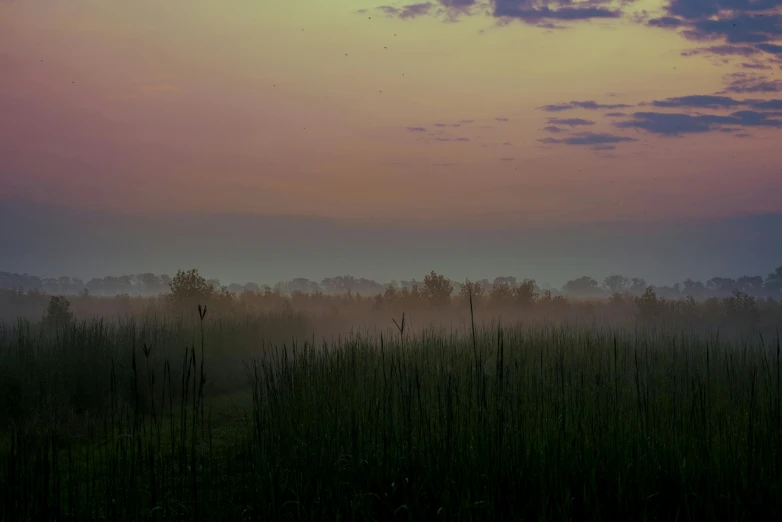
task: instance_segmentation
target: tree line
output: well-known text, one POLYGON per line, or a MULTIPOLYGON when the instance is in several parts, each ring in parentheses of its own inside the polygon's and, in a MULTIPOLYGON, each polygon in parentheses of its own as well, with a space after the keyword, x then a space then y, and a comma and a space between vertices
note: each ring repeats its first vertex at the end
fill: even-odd
MULTIPOLYGON (((509 295, 520 292, 587 298, 609 297, 616 294, 643 295, 649 287, 659 296, 668 299, 684 298, 707 299, 713 297, 728 297, 737 291, 755 297, 782 298, 782 265, 766 276, 716 277, 703 281, 689 279, 673 285, 654 285, 639 277, 628 277, 616 274, 604 278, 602 282, 590 276, 584 276, 567 281, 561 288, 541 288, 534 279, 518 279, 513 276, 500 276, 493 279, 467 280, 462 282, 451 280, 433 272, 420 280, 413 279, 380 283, 371 279, 346 275, 324 278, 320 282, 301 277, 271 285, 263 285, 253 282, 223 285, 218 279, 203 278, 204 284, 218 292, 234 294, 273 292, 284 295, 301 294, 360 294, 364 296, 422 292, 425 288, 427 279, 435 275, 450 288, 449 295, 472 291, 474 295, 491 294, 499 300, 505 292, 509 295)), ((152 273, 94 278, 87 281, 68 276, 44 278, 32 275, 0 271, 0 290, 7 290, 40 292, 51 295, 138 296, 155 296, 169 293, 174 278, 167 275, 157 275, 152 273)), ((195 272, 190 270, 179 272, 175 277, 195 272)))

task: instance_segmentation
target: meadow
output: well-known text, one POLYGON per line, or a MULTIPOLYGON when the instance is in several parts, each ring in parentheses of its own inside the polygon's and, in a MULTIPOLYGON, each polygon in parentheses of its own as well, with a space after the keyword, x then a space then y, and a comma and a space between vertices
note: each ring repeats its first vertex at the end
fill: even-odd
POLYGON ((130 313, 112 317, 67 317, 63 322, 23 319, 0 321, 0 520, 768 520, 782 517, 782 391, 780 381, 779 303, 771 301, 758 304, 753 315, 733 302, 722 302, 718 321, 705 320, 716 311, 703 303, 666 303, 635 300, 618 312, 617 303, 535 303, 539 309, 501 313, 485 304, 454 301, 451 313, 408 308, 404 321, 399 310, 346 299, 338 310, 332 302, 318 312, 291 305, 250 310, 217 299, 202 307, 192 303, 173 311, 136 302, 130 313), (672 311, 692 314, 674 322, 672 311))

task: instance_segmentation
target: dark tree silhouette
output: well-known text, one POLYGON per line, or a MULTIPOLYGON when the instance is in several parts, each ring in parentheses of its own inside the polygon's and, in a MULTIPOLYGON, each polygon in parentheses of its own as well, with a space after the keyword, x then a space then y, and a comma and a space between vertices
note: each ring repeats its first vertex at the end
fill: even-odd
POLYGON ((767 292, 771 295, 775 297, 782 297, 782 266, 778 266, 772 273, 767 276, 764 287, 767 292))
POLYGON ((435 306, 446 306, 450 301, 451 295, 453 291, 453 287, 448 279, 444 276, 436 273, 433 271, 424 277, 423 297, 435 306))
POLYGON ((209 284, 205 278, 200 275, 197 269, 193 269, 186 271, 178 270, 176 276, 170 281, 170 296, 173 301, 177 303, 191 303, 204 302, 211 298, 215 292, 215 288, 209 284))
POLYGON ((621 275, 610 275, 604 279, 603 283, 603 287, 611 294, 622 293, 626 292, 630 287, 631 282, 629 278, 621 275))
POLYGON ((594 278, 587 276, 582 276, 582 277, 566 282, 563 288, 565 294, 580 297, 585 297, 597 295, 599 292, 598 283, 594 278))

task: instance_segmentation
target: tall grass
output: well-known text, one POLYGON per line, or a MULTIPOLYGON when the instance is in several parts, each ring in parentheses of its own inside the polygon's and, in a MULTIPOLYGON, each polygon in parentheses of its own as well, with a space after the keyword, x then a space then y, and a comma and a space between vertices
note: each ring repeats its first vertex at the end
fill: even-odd
POLYGON ((37 396, 75 392, 74 377, 91 379, 80 386, 106 394, 90 411, 62 420, 65 401, 55 401, 46 418, 27 425, 23 413, 7 423, 0 445, 0 519, 11 520, 764 520, 782 515, 782 394, 780 388, 780 343, 758 337, 740 344, 713 335, 641 329, 634 331, 589 327, 471 324, 468 330, 405 332, 402 321, 394 334, 355 334, 333 341, 265 342, 238 323, 213 324, 203 315, 186 327, 148 321, 120 327, 86 322, 43 337, 22 322, 2 329, 0 354, 13 355, 4 375, 16 375, 21 397, 31 382, 44 387, 37 396), (212 368, 218 376, 230 347, 231 332, 244 332, 241 347, 257 342, 254 352, 243 349, 242 386, 210 387, 212 368), (64 366, 64 376, 43 361, 51 355, 64 366), (107 352, 116 360, 130 361, 125 369, 99 356, 107 352))

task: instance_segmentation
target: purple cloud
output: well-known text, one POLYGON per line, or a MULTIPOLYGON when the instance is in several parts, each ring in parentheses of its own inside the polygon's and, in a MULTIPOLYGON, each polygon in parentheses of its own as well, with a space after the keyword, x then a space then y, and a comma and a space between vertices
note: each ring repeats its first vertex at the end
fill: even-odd
POLYGON ((576 133, 569 137, 563 139, 547 138, 538 140, 539 142, 551 144, 580 145, 599 145, 612 144, 624 142, 632 142, 637 140, 633 138, 623 136, 619 136, 608 133, 602 133, 583 132, 576 133))
POLYGON ((670 136, 678 136, 688 133, 700 133, 720 130, 722 126, 734 125, 739 126, 761 126, 782 128, 782 120, 772 119, 763 113, 755 111, 737 111, 728 116, 712 115, 695 115, 678 113, 634 112, 632 120, 613 123, 618 128, 635 128, 645 130, 652 133, 670 136))
POLYGON ((560 118, 550 118, 546 121, 551 124, 557 125, 580 126, 593 125, 596 123, 593 121, 580 118, 568 118, 564 119, 560 118))
POLYGON ((596 110, 603 109, 619 109, 632 107, 632 105, 622 104, 601 104, 591 100, 587 101, 572 101, 563 103, 547 105, 537 108, 547 112, 557 112, 576 109, 596 110))

